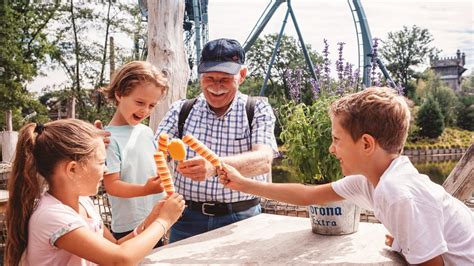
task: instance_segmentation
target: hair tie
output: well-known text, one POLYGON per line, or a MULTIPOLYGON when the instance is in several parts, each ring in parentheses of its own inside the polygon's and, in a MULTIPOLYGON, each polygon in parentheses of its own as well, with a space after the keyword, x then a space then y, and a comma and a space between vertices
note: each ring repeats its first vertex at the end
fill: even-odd
POLYGON ((40 123, 37 123, 35 128, 34 131, 36 133, 39 135, 40 134, 44 131, 44 125, 40 123))

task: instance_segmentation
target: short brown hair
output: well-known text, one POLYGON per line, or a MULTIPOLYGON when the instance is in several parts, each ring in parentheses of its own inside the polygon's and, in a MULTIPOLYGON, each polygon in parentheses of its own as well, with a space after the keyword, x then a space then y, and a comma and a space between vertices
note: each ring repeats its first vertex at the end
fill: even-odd
POLYGON ((126 96, 139 84, 147 82, 155 84, 157 88, 161 89, 163 95, 166 95, 168 88, 168 82, 164 75, 157 71, 155 67, 148 62, 144 61, 132 61, 119 68, 114 74, 109 85, 101 90, 107 99, 116 103, 115 95, 126 96))
POLYGON ((395 90, 385 87, 380 88, 376 87, 371 87, 359 92, 347 95, 333 102, 330 109, 330 114, 332 117, 336 116, 340 119, 341 125, 351 136, 354 141, 358 140, 364 134, 368 134, 374 137, 383 149, 392 154, 400 154, 402 150, 407 137, 410 121, 410 112, 404 97, 397 94, 395 90))

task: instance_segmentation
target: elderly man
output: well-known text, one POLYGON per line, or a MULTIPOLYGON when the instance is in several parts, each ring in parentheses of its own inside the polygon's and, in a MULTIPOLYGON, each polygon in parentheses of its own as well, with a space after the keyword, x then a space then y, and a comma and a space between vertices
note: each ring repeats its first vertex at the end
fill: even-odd
MULTIPOLYGON (((277 150, 274 134, 275 118, 271 106, 262 98, 256 99, 239 92, 239 87, 246 78, 245 53, 241 46, 235 39, 218 39, 209 42, 204 46, 198 68, 202 93, 196 99, 176 101, 157 128, 156 137, 165 132, 172 138, 179 138, 190 133, 217 154, 223 162, 237 168, 242 175, 262 182, 266 182, 266 174, 270 172, 273 157, 277 150)), ((226 188, 218 182, 217 169, 209 162, 188 148, 186 160, 178 163, 174 173, 176 191, 185 197, 187 206, 181 218, 171 229, 170 242, 177 241, 245 219, 261 213, 259 199, 254 196, 226 188)))

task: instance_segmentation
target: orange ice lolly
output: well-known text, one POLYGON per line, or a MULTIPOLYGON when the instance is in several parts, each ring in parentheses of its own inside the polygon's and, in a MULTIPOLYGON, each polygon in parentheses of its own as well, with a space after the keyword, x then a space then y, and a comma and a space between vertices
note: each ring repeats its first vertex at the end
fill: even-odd
POLYGON ((168 134, 163 132, 159 135, 158 144, 158 150, 162 152, 163 152, 164 155, 166 155, 168 147, 168 134))
POLYGON ((177 161, 181 161, 185 159, 186 155, 186 149, 185 145, 181 139, 172 139, 168 145, 168 150, 170 155, 173 159, 177 161))
POLYGON ((160 151, 158 151, 154 153, 154 158, 156 165, 158 174, 160 177, 163 186, 167 194, 170 195, 174 193, 175 191, 174 185, 171 176, 170 172, 168 168, 164 154, 160 151))
POLYGON ((187 135, 183 137, 183 141, 189 146, 198 154, 202 157, 209 161, 212 165, 220 169, 221 167, 221 163, 219 158, 217 155, 201 142, 191 135, 187 135))

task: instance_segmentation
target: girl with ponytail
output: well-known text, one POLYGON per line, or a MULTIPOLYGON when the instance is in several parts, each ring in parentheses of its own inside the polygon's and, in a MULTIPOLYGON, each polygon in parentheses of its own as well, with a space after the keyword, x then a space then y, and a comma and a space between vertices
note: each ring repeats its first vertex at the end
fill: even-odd
POLYGON ((157 203, 151 212, 135 231, 117 241, 104 225, 89 196, 96 195, 103 174, 106 154, 101 132, 88 123, 74 119, 52 121, 44 125, 31 123, 23 127, 20 132, 8 188, 9 198, 6 217, 7 229, 7 239, 4 265, 84 265, 107 264, 135 264, 148 254, 154 245, 176 221, 184 209, 184 202, 181 195, 174 194, 165 200, 157 203))

